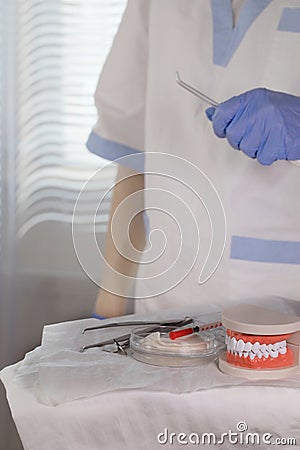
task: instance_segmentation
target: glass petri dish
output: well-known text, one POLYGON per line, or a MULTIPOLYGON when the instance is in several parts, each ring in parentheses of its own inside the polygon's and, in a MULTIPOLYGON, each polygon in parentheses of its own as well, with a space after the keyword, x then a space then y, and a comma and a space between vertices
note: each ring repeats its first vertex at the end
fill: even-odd
POLYGON ((220 351, 225 348, 225 331, 222 327, 209 331, 204 331, 187 336, 181 337, 175 340, 169 339, 169 332, 177 328, 165 327, 162 326, 153 331, 153 327, 139 328, 132 330, 130 338, 130 346, 133 358, 144 363, 160 366, 175 367, 184 367, 204 365, 208 364, 216 359, 220 351))

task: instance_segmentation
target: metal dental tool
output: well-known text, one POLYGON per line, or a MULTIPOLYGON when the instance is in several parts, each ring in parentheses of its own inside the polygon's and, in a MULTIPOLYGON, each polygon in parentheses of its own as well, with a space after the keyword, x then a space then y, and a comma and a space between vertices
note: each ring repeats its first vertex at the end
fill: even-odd
MULTIPOLYGON (((162 321, 135 321, 114 323, 106 324, 95 327, 91 327, 83 329, 82 334, 86 331, 99 330, 115 327, 132 326, 145 325, 147 326, 152 325, 156 325, 152 328, 149 329, 153 332, 159 330, 163 326, 166 330, 168 332, 180 327, 193 323, 194 319, 190 317, 186 317, 183 319, 177 319, 164 322, 162 321)), ((93 344, 89 345, 85 345, 81 347, 80 352, 82 353, 86 350, 93 348, 100 347, 104 347, 111 344, 116 344, 117 350, 125 355, 126 353, 124 349, 129 347, 130 337, 130 333, 120 336, 119 336, 93 344)))
MULTIPOLYGON (((215 108, 219 106, 219 103, 209 97, 205 94, 199 91, 185 82, 181 79, 178 70, 176 73, 176 82, 182 87, 205 102, 211 106, 215 107, 215 108)), ((290 163, 296 166, 300 167, 300 160, 297 160, 293 161, 287 161, 290 163)))
POLYGON ((172 326, 182 327, 183 326, 192 323, 193 319, 189 317, 185 317, 184 319, 176 319, 164 322, 165 321, 138 321, 116 322, 105 324, 99 325, 97 326, 84 328, 82 331, 82 335, 83 334, 88 331, 98 330, 102 329, 118 327, 130 326, 149 325, 172 326))
POLYGON ((117 343, 117 347, 118 346, 122 345, 122 347, 127 346, 127 342, 129 342, 130 334, 131 333, 124 335, 123 335, 116 338, 113 338, 106 340, 93 344, 89 345, 85 345, 81 347, 80 352, 82 353, 86 350, 93 348, 100 347, 104 347, 104 346, 117 343))
POLYGON ((211 106, 216 107, 218 107, 219 103, 209 97, 183 81, 183 79, 182 81, 178 72, 176 72, 176 80, 179 85, 191 93, 204 101, 211 106))

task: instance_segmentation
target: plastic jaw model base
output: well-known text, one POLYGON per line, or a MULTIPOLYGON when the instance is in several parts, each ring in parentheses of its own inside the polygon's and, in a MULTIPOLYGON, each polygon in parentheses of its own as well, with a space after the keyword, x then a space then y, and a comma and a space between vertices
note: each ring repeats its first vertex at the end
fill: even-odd
POLYGON ((227 348, 226 352, 222 353, 219 358, 219 366, 220 370, 228 374, 253 379, 277 379, 289 377, 300 372, 300 317, 294 316, 247 304, 242 304, 224 310, 222 314, 222 322, 226 330, 226 344, 227 348))

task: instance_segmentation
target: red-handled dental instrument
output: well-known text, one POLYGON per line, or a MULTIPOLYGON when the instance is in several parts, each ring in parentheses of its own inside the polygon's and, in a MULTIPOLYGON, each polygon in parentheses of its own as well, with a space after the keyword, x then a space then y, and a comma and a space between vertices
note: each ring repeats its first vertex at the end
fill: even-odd
POLYGON ((169 339, 174 340, 178 338, 202 331, 207 331, 212 329, 217 328, 222 326, 222 324, 219 320, 218 322, 211 323, 209 324, 205 324, 199 327, 199 326, 181 329, 176 331, 171 331, 169 334, 169 339))

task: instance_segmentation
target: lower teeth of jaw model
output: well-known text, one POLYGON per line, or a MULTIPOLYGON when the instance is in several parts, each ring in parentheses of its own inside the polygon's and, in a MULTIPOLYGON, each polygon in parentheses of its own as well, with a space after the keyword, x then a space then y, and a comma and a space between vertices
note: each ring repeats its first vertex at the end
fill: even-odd
POLYGON ((222 322, 226 329, 226 353, 222 354, 219 359, 219 366, 221 370, 227 374, 241 376, 254 379, 259 378, 271 378, 275 379, 289 376, 300 372, 300 317, 293 316, 248 304, 242 304, 224 310, 222 314, 222 322))

